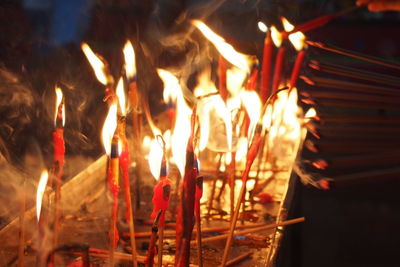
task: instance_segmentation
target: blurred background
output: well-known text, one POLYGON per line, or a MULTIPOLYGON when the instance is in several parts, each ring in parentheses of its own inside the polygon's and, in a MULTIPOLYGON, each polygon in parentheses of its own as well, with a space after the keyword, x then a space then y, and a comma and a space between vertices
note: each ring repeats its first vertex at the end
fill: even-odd
MULTIPOLYGON (((354 0, 288 0, 284 1, 252 0, 207 1, 157 0, 1 0, 0 8, 0 151, 7 160, 22 170, 37 169, 37 157, 31 155, 44 154, 41 165, 51 161, 51 145, 46 141, 52 130, 52 107, 50 99, 56 83, 62 85, 67 100, 67 150, 69 154, 96 159, 102 152, 99 135, 98 121, 105 116, 106 104, 102 103, 103 93, 102 85, 97 82, 79 46, 82 41, 88 42, 95 51, 104 56, 109 63, 114 74, 121 73, 122 57, 121 48, 128 37, 134 43, 139 65, 139 89, 149 95, 152 112, 156 114, 165 108, 161 99, 162 85, 154 71, 155 67, 182 67, 192 51, 198 49, 194 40, 187 35, 189 18, 199 18, 204 20, 217 32, 242 52, 262 56, 263 35, 256 26, 261 19, 268 25, 277 24, 280 16, 286 16, 294 25, 319 16, 340 11, 354 6, 354 0)), ((327 266, 360 266, 366 267, 399 266, 398 245, 400 238, 400 208, 399 180, 395 180, 360 183, 324 191, 298 183, 294 189, 294 197, 289 217, 306 216, 306 222, 288 228, 278 255, 278 266, 314 267, 327 266)), ((326 42, 343 48, 400 62, 400 13, 392 12, 372 13, 362 8, 306 35, 309 40, 326 42)), ((324 54, 332 61, 336 61, 335 55, 324 54)), ((8 190, 0 181, 0 192, 8 190)), ((3 174, 0 179, 8 179, 3 174)))

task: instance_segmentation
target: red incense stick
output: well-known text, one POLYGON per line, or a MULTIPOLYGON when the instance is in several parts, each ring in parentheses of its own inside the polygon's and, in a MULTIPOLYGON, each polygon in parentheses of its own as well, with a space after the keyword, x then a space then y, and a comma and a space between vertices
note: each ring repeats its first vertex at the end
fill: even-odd
POLYGON ((194 124, 196 116, 195 107, 193 110, 191 122, 191 133, 188 141, 186 153, 185 173, 183 178, 183 182, 181 186, 181 199, 178 210, 176 228, 176 245, 175 266, 184 267, 189 266, 190 248, 190 241, 194 225, 194 217, 196 182, 197 171, 194 167, 194 151, 193 144, 194 124))

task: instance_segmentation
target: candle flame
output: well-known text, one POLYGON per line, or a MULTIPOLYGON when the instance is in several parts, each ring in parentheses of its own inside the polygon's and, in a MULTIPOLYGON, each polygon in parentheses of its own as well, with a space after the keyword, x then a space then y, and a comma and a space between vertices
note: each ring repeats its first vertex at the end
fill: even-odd
POLYGON ((276 47, 280 47, 282 43, 282 38, 283 40, 282 34, 277 30, 275 26, 271 26, 271 36, 272 40, 274 43, 276 47))
POLYGON ((125 68, 126 74, 128 79, 134 79, 136 75, 136 59, 134 49, 131 42, 128 39, 124 46, 123 50, 125 61, 125 68))
MULTIPOLYGON (((117 127, 117 105, 116 103, 112 103, 109 108, 109 110, 105 120, 104 123, 102 131, 102 140, 106 154, 110 156, 111 150, 111 145, 114 134, 117 127)), ((119 152, 121 151, 120 149, 119 152)))
POLYGON ((42 173, 38 184, 36 196, 36 209, 37 221, 39 221, 41 213, 42 203, 44 193, 46 189, 48 178, 48 173, 45 169, 42 173))
POLYGON ((248 131, 248 136, 249 140, 251 140, 256 126, 261 114, 261 101, 258 94, 254 91, 248 91, 242 90, 240 93, 241 102, 245 108, 250 119, 250 123, 248 131))
POLYGON ((210 132, 214 137, 214 131, 216 127, 219 129, 220 121, 222 121, 224 125, 227 144, 228 150, 231 150, 232 144, 232 125, 230 117, 230 113, 220 95, 215 94, 209 95, 217 92, 215 85, 211 80, 209 72, 204 72, 199 75, 199 81, 197 86, 194 91, 195 96, 202 96, 207 95, 207 97, 200 99, 197 104, 198 115, 199 119, 200 133, 200 138, 198 146, 200 151, 203 151, 207 146, 209 140, 210 132), (213 122, 213 126, 211 126, 211 121, 213 122))
POLYGON ((165 70, 157 69, 158 74, 163 82, 164 84, 164 89, 170 90, 176 93, 176 120, 172 136, 171 137, 171 147, 173 158, 172 158, 179 170, 182 178, 184 176, 184 172, 186 160, 186 151, 188 140, 190 136, 191 128, 191 117, 192 111, 187 105, 183 95, 181 87, 177 78, 171 73, 165 70))
POLYGON ((268 27, 262 22, 260 21, 259 20, 258 25, 259 30, 265 33, 268 31, 268 27))
POLYGON ((56 103, 54 121, 54 125, 58 124, 57 123, 57 120, 59 116, 59 110, 61 106, 62 127, 63 126, 65 125, 65 106, 63 102, 63 94, 62 90, 58 87, 55 88, 56 98, 56 103))
POLYGON ((248 56, 244 54, 238 52, 220 36, 214 32, 205 24, 199 20, 191 20, 192 24, 199 29, 204 36, 212 43, 223 57, 229 62, 233 65, 247 73, 250 71, 249 64, 250 60, 248 56))
POLYGON ((153 176, 156 180, 159 180, 160 176, 160 170, 162 162, 163 154, 163 148, 158 139, 159 138, 155 138, 151 141, 150 146, 150 150, 148 156, 148 161, 150 170, 153 176))
MULTIPOLYGON (((301 32, 296 32, 291 34, 290 34, 288 38, 297 51, 299 51, 303 49, 305 42, 305 35, 301 32)), ((286 32, 289 32, 293 30, 294 28, 294 27, 286 18, 282 17, 281 16, 282 23, 284 28, 286 32)))
POLYGON ((235 158, 236 162, 238 162, 245 158, 247 154, 248 146, 248 139, 244 137, 240 137, 237 144, 237 148, 235 158))
POLYGON ((116 93, 118 100, 119 106, 121 111, 121 115, 124 116, 126 115, 126 98, 124 89, 124 85, 123 78, 121 77, 118 82, 116 89, 116 93))
POLYGON ((104 85, 106 85, 108 81, 107 76, 105 69, 105 64, 100 57, 95 54, 92 50, 87 43, 81 43, 81 48, 83 51, 94 71, 98 81, 104 85))

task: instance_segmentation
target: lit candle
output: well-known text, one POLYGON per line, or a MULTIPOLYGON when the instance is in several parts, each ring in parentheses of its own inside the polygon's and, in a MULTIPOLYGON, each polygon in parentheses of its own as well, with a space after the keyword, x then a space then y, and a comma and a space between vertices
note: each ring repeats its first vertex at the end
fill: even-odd
POLYGON ((54 246, 57 246, 58 233, 60 229, 61 191, 61 187, 64 161, 65 149, 64 136, 65 112, 64 99, 62 91, 60 88, 56 87, 55 89, 56 95, 56 102, 55 115, 54 119, 55 129, 53 133, 53 146, 54 151, 53 164, 53 169, 55 176, 55 189, 54 228, 54 246))
POLYGON ((264 41, 263 58, 262 62, 261 81, 261 84, 260 97, 262 101, 264 104, 270 94, 271 78, 271 71, 272 57, 273 43, 271 37, 271 31, 269 31, 267 27, 264 23, 260 22, 258 24, 260 30, 267 33, 266 34, 264 41))
POLYGON ((113 266, 114 262, 114 251, 119 238, 116 226, 117 218, 118 204, 119 182, 119 154, 120 150, 119 145, 120 145, 119 138, 117 134, 117 106, 114 101, 110 106, 109 111, 105 120, 102 132, 102 138, 104 146, 106 152, 109 156, 108 179, 109 187, 112 197, 112 204, 110 226, 109 236, 110 240, 109 250, 110 256, 110 265, 113 266))
MULTIPOLYGON (((288 38, 297 51, 299 51, 296 58, 292 71, 290 78, 290 89, 294 88, 298 79, 301 67, 305 57, 305 52, 304 48, 305 40, 305 36, 301 32, 297 32, 295 33, 289 34, 288 38)), ((294 28, 295 27, 286 20, 288 19, 282 18, 282 22, 286 32, 291 32, 294 28)))
POLYGON ((281 81, 282 77, 282 72, 286 50, 286 49, 282 44, 283 40, 285 36, 282 34, 278 32, 276 28, 272 26, 271 29, 271 35, 272 39, 277 47, 279 47, 275 62, 274 74, 272 88, 272 94, 277 91, 281 81))

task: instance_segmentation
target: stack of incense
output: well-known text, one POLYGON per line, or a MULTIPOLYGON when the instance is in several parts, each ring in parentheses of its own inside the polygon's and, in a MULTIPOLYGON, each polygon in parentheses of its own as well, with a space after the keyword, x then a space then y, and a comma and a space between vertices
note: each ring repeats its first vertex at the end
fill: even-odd
POLYGON ((309 132, 302 155, 302 168, 310 173, 314 173, 315 185, 328 189, 333 186, 353 184, 360 184, 364 182, 377 181, 382 178, 389 179, 398 177, 398 155, 400 151, 400 141, 397 136, 400 131, 399 121, 400 79, 393 74, 400 73, 400 64, 339 48, 326 44, 314 42, 309 42, 312 59, 307 62, 306 72, 301 77, 300 93, 302 102, 309 107, 310 103, 316 110, 318 115, 306 122, 309 132), (322 60, 313 51, 323 56, 322 60), (338 58, 344 63, 338 65, 338 58))

